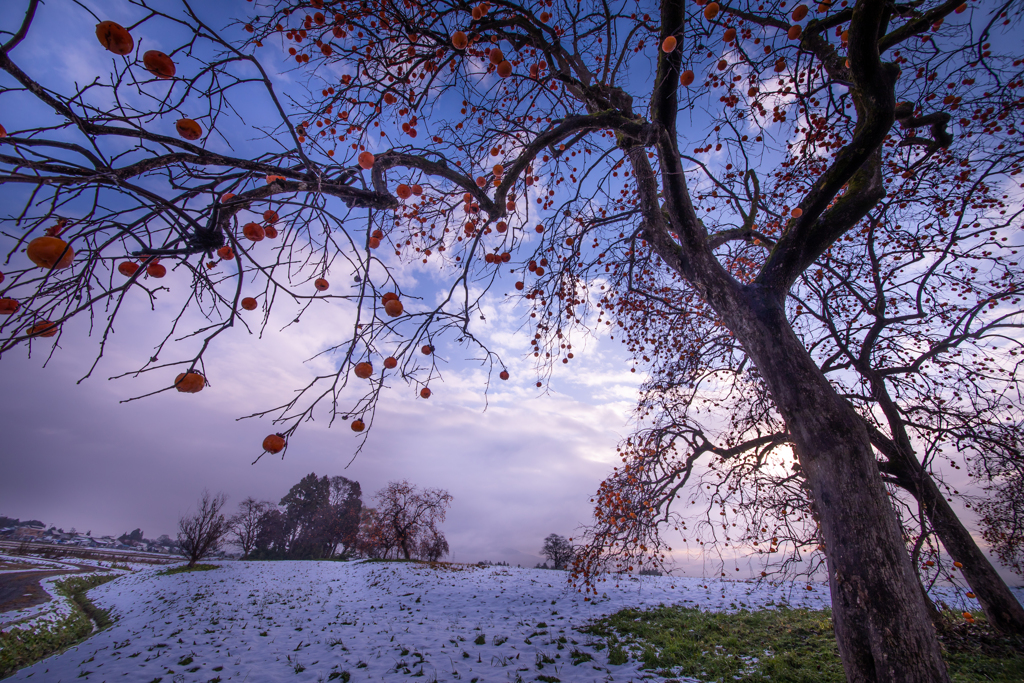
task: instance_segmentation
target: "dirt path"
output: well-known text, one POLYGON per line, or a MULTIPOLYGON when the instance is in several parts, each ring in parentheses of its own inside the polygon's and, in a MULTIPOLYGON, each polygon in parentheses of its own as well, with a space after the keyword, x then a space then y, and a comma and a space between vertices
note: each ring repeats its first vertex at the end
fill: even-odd
POLYGON ((75 565, 80 568, 76 570, 49 570, 16 572, 0 574, 0 613, 28 608, 50 600, 50 596, 40 585, 41 580, 48 577, 65 574, 77 574, 96 571, 96 568, 85 565, 75 565))

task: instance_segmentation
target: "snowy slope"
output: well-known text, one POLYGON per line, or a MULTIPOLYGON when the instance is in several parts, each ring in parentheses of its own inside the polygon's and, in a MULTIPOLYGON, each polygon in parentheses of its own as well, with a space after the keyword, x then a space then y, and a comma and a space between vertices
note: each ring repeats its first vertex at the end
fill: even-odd
POLYGON ((8 681, 106 681, 183 683, 187 681, 342 681, 337 672, 349 671, 352 681, 399 681, 422 674, 425 681, 536 681, 539 676, 555 676, 563 682, 627 681, 643 679, 636 663, 609 667, 606 652, 592 648, 592 638, 575 630, 594 618, 626 607, 678 603, 716 610, 782 605, 818 608, 829 604, 826 585, 787 584, 776 586, 668 577, 633 578, 602 586, 603 595, 591 602, 565 587, 563 572, 497 567, 439 566, 393 563, 282 562, 230 562, 210 571, 158 577, 158 569, 145 569, 90 591, 94 603, 112 610, 118 619, 114 626, 70 650, 19 672, 8 681), (591 653, 593 660, 573 665, 573 650, 591 653))

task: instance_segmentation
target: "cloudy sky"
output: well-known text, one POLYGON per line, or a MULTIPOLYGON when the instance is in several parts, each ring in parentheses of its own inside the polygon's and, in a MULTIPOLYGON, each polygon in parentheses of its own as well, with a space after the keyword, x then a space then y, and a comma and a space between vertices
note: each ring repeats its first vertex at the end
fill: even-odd
MULTIPOLYGON (((255 463, 264 436, 277 430, 268 419, 237 419, 280 404, 317 374, 332 371, 330 357, 310 358, 350 333, 351 309, 327 303, 282 331, 296 311, 278 306, 262 336, 239 327, 218 339, 205 361, 210 386, 196 396, 169 392, 136 401, 124 401, 169 385, 175 372, 110 379, 139 368, 167 332, 167 322, 190 285, 189 276, 172 271, 164 281, 170 288, 152 312, 141 296, 127 302, 102 360, 89 378, 81 381, 98 353, 98 339, 85 318, 66 323, 54 353, 49 340, 6 354, 0 363, 0 392, 5 436, 0 465, 0 514, 105 535, 141 527, 148 538, 175 531, 176 522, 204 488, 225 492, 234 504, 247 496, 277 501, 305 474, 342 475, 361 482, 365 499, 392 480, 406 479, 420 486, 445 488, 455 497, 445 528, 455 561, 503 560, 531 565, 540 560, 541 541, 549 532, 570 536, 591 517, 589 498, 610 468, 615 445, 629 430, 628 421, 639 381, 618 341, 591 338, 575 345, 575 359, 571 366, 559 366, 543 389, 536 388, 536 370, 526 359, 530 337, 517 333, 526 311, 507 302, 501 285, 494 291, 473 330, 507 362, 513 379, 490 385, 471 351, 454 344, 437 348, 444 363, 442 380, 431 382, 431 400, 418 399, 415 388, 393 383, 379 405, 373 427, 359 456, 352 458, 361 441, 342 421, 329 428, 326 419, 306 424, 290 442, 286 457, 268 456, 255 463)), ((28 40, 19 47, 19 58, 33 64, 34 76, 65 90, 109 69, 111 56, 98 45, 91 29, 96 19, 70 3, 43 6, 28 40), (57 36, 64 47, 57 58, 45 43, 57 36)), ((439 281, 429 267, 419 264, 403 271, 403 289, 429 295, 439 281)), ((126 2, 86 2, 96 15, 130 25, 141 13, 126 2)), ((240 1, 210 7, 210 24, 223 25, 252 6, 240 1)), ((18 188, 4 188, 0 193, 3 206, 17 206, 18 188)), ((162 36, 138 31, 144 49, 159 47, 162 36)), ((18 130, 17 117, 31 114, 7 112, 7 130, 18 130)), ((188 340, 172 348, 180 357, 196 347, 188 340)), ((293 84, 289 74, 278 74, 275 83, 284 90, 293 84)))
MULTIPOLYGON (((78 384, 97 350, 83 330, 66 330, 60 349, 43 368, 43 355, 4 357, 0 377, 6 427, 0 494, 0 514, 44 521, 96 534, 119 533, 141 526, 148 537, 173 532, 178 515, 186 511, 202 488, 226 492, 235 503, 248 495, 276 501, 306 473, 339 474, 359 481, 367 494, 396 479, 449 490, 455 499, 445 528, 456 560, 502 559, 518 563, 536 563, 543 537, 553 532, 569 536, 590 514, 589 497, 608 470, 616 441, 625 434, 635 381, 616 342, 593 344, 579 354, 577 367, 556 370, 548 391, 541 393, 527 364, 512 362, 513 380, 494 387, 484 400, 482 374, 469 367, 446 373, 429 401, 416 399, 411 390, 399 384, 387 392, 362 453, 349 465, 359 440, 346 425, 306 424, 293 440, 285 458, 266 456, 253 466, 263 436, 274 430, 266 419, 235 419, 270 406, 307 381, 317 364, 304 363, 340 323, 326 314, 283 333, 268 333, 262 340, 239 329, 218 345, 209 361, 211 386, 195 396, 169 392, 127 404, 120 401, 158 386, 148 378, 107 381, 107 377, 133 369, 154 344, 144 310, 127 317, 95 376, 78 384)), ((511 309, 505 322, 515 323, 511 309)))
MULTIPOLYGON (((316 354, 345 338, 352 312, 341 305, 324 303, 297 325, 286 326, 295 312, 278 306, 261 336, 239 326, 218 338, 205 360, 210 386, 196 396, 169 392, 136 401, 125 400, 168 386, 174 379, 153 374, 116 378, 143 365, 165 333, 168 316, 190 285, 189 276, 173 272, 164 280, 170 288, 152 311, 141 297, 128 300, 99 366, 82 382, 98 352, 98 339, 84 318, 65 324, 55 352, 48 341, 7 353, 0 362, 0 403, 3 440, 0 450, 0 514, 99 534, 119 534, 141 526, 148 538, 174 533, 177 521, 204 488, 227 493, 231 505, 248 496, 277 502, 304 474, 341 475, 361 482, 365 498, 394 479, 448 490, 455 499, 444 527, 455 561, 503 560, 528 566, 538 562, 543 538, 551 532, 571 537, 591 516, 590 497, 613 466, 616 443, 631 431, 630 416, 640 379, 620 342, 604 336, 573 340, 574 362, 557 366, 542 390, 528 356, 529 336, 518 331, 527 312, 504 298, 513 281, 500 283, 486 299, 485 320, 474 321, 474 332, 508 364, 512 380, 488 385, 486 372, 466 349, 455 344, 438 346, 445 369, 429 400, 420 400, 413 387, 393 383, 379 404, 374 425, 358 457, 352 457, 362 441, 341 421, 329 429, 325 415, 301 427, 283 458, 268 455, 255 463, 263 436, 278 430, 266 419, 238 419, 282 403, 319 373, 331 372, 332 359, 316 354)), ((94 19, 68 1, 43 6, 36 31, 18 50, 54 88, 87 81, 110 62, 91 32, 94 19), (62 43, 58 53, 38 39, 39 34, 62 43)), ((438 273, 418 264, 405 270, 403 288, 426 296, 439 285, 438 273)), ((84 2, 100 16, 130 24, 139 13, 126 2, 84 2)), ((210 3, 211 25, 223 25, 246 10, 247 2, 210 3)), ((699 556, 678 556, 687 571, 700 573, 705 565, 699 556)), ((14 189, 0 187, 0 208, 13 206, 14 189)), ((5 113, 8 130, 17 130, 16 112, 5 113)), ((185 357, 193 342, 185 341, 174 351, 185 357)), ((148 47, 159 46, 159 37, 150 35, 148 47)), ((279 74, 279 85, 286 88, 290 77, 279 74)))

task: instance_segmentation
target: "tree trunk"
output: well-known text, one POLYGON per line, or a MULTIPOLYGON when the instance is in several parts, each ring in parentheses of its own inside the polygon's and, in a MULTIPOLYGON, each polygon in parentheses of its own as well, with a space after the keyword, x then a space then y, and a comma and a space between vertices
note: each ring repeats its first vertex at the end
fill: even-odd
POLYGON ((889 681, 931 683, 949 681, 936 635, 901 535, 898 521, 883 485, 865 425, 852 407, 835 392, 789 325, 783 308, 773 295, 748 288, 738 297, 718 298, 716 307, 762 374, 795 442, 795 449, 809 484, 826 549, 836 638, 848 682, 889 681))
POLYGON ((963 565, 962 570, 964 577, 975 594, 990 624, 1004 633, 1024 634, 1024 608, 1010 590, 964 526, 933 479, 923 468, 917 458, 907 457, 898 448, 896 457, 890 457, 891 470, 920 502, 937 535, 951 557, 963 565))
POLYGON ((405 559, 407 560, 411 559, 411 554, 409 548, 409 539, 407 534, 401 533, 400 532, 399 536, 399 544, 405 559))
POLYGON ((990 624, 1004 633, 1024 634, 1024 609, 963 525, 932 477, 924 468, 914 451, 903 416, 889 394, 883 377, 868 367, 857 368, 871 383, 873 393, 889 423, 892 440, 876 430, 872 432, 876 446, 887 458, 887 471, 897 478, 897 483, 917 499, 941 542, 954 560, 961 562, 964 576, 976 595, 990 624))

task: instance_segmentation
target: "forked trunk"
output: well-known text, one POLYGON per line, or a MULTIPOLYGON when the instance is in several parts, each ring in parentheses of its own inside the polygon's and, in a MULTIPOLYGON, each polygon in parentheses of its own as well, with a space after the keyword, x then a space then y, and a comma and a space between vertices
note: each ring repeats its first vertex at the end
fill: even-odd
POLYGON ((991 625, 1002 632, 1024 634, 1024 608, 1012 593, 972 537, 915 454, 903 417, 889 394, 883 377, 869 368, 857 368, 870 380, 873 393, 888 421, 892 432, 892 439, 876 431, 872 433, 876 445, 887 457, 886 472, 896 478, 897 483, 916 498, 939 539, 953 559, 961 564, 964 576, 976 595, 991 625))
POLYGON ((722 315, 762 374, 795 442, 795 449, 809 485, 825 543, 836 637, 847 680, 852 683, 880 681, 933 683, 949 680, 935 632, 902 539, 900 527, 878 470, 867 430, 851 406, 836 394, 789 325, 782 307, 766 295, 747 289, 745 302, 733 301, 723 306, 722 315))
POLYGON ((899 457, 890 459, 891 470, 901 480, 916 488, 915 496, 921 503, 929 520, 942 544, 953 559, 961 563, 964 577, 975 594, 990 624, 1001 632, 1024 634, 1024 608, 1009 589, 962 523, 934 481, 914 458, 899 457))

